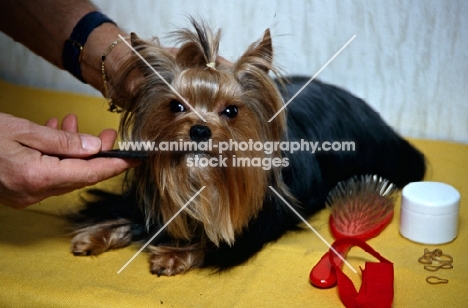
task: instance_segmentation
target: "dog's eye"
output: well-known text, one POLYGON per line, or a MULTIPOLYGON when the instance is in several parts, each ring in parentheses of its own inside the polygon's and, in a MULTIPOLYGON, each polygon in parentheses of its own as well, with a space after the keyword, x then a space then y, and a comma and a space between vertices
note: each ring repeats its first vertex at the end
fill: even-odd
POLYGON ((234 118, 236 117, 238 113, 238 109, 237 106, 233 105, 229 105, 231 106, 227 106, 221 113, 221 115, 225 116, 229 118, 234 118))
POLYGON ((183 112, 187 111, 186 110, 185 106, 181 103, 175 100, 172 100, 170 103, 170 111, 174 113, 183 112))

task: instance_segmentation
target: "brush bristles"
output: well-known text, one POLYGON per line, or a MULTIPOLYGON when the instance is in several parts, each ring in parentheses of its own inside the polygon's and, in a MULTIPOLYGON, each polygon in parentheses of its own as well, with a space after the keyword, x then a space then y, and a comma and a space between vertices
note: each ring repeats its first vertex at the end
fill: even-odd
POLYGON ((375 175, 367 175, 359 177, 354 177, 346 181, 340 182, 329 194, 326 204, 332 215, 334 220, 336 229, 343 234, 351 234, 356 235, 361 234, 373 228, 393 210, 395 202, 395 198, 396 186, 388 181, 375 175))

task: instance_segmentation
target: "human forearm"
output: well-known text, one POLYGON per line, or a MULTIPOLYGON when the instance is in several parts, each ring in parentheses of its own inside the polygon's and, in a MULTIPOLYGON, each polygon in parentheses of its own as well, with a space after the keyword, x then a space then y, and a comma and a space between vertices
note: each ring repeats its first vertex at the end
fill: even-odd
MULTIPOLYGON (((29 0, 1 0, 0 5, 0 30, 56 66, 63 69, 62 55, 64 43, 69 37, 74 27, 84 15, 98 9, 88 0, 43 0, 39 1, 29 0)), ((110 44, 117 39, 118 34, 126 35, 126 33, 113 24, 105 23, 91 32, 84 47, 81 69, 84 80, 95 88, 102 92, 102 82, 100 66, 100 58, 110 44)), ((117 46, 106 61, 106 68, 110 74, 117 73, 118 69, 116 59, 122 58, 129 50, 117 46)))
POLYGON ((83 15, 97 9, 89 1, 85 0, 76 1, 62 0, 44 0, 40 1, 30 0, 4 0, 0 2, 0 30, 4 32, 33 51, 58 67, 63 68, 62 61, 62 55, 63 43, 69 36, 74 26, 83 15))

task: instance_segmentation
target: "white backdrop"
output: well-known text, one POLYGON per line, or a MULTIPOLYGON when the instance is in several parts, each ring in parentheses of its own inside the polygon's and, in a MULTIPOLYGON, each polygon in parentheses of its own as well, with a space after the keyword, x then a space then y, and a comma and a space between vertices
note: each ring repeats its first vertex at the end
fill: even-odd
MULTIPOLYGON (((96 4, 123 28, 137 33, 142 37, 159 36, 166 45, 172 45, 165 35, 179 27, 189 26, 187 16, 201 17, 214 27, 223 29, 223 37, 219 53, 230 60, 235 60, 250 43, 260 38, 266 28, 271 28, 277 63, 289 74, 314 75, 353 35, 357 36, 342 53, 319 75, 319 79, 344 87, 368 102, 393 126, 404 136, 468 142, 468 0, 434 0, 430 1, 408 0, 371 0, 367 1, 333 0, 326 1, 310 0, 291 1, 271 0, 205 1, 163 0, 95 0, 96 4)), ((0 32, 0 78, 22 84, 99 95, 96 91, 76 80, 67 73, 56 69, 0 32)))

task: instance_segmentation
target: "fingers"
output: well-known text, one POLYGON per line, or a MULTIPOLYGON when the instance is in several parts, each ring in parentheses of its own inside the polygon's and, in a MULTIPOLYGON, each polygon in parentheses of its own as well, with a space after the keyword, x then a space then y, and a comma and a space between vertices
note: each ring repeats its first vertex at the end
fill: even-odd
POLYGON ((136 165, 134 161, 115 158, 98 158, 87 160, 70 158, 61 160, 56 157, 43 155, 29 148, 29 152, 25 150, 20 156, 20 160, 16 166, 8 170, 4 170, 6 178, 0 177, 0 203, 17 208, 23 208, 27 206, 38 202, 50 196, 59 195, 81 188, 92 185, 115 176, 136 165))
MULTIPOLYGON (((115 141, 117 137, 117 132, 113 129, 106 129, 99 134, 99 139, 101 139, 101 150, 108 150, 112 149, 115 141)), ((78 133, 78 121, 76 115, 72 114, 68 114, 70 115, 65 116, 61 124, 61 130, 72 133, 78 133)), ((51 118, 46 122, 45 126, 56 129, 58 129, 58 120, 55 118, 51 118)), ((86 139, 89 136, 82 134, 81 137, 86 139)), ((73 155, 69 155, 67 156, 73 157, 73 155)), ((50 154, 56 154, 54 153, 47 153, 50 154)))
POLYGON ((56 129, 58 129, 58 123, 59 123, 57 119, 58 118, 53 118, 49 119, 46 123, 45 126, 56 129))
POLYGON ((56 189, 67 189, 72 190, 95 184, 115 176, 123 172, 135 164, 130 161, 117 158, 96 158, 88 160, 75 159, 71 158, 56 161, 54 157, 43 156, 41 162, 43 166, 49 166, 50 170, 46 175, 39 175, 39 179, 48 187, 53 187, 56 189))
POLYGON ((69 114, 63 118, 61 125, 61 129, 65 131, 70 132, 77 133, 78 131, 78 121, 76 115, 72 114, 69 114))
MULTIPOLYGON (((67 114, 62 121, 61 125, 61 129, 70 132, 78 132, 78 123, 76 115, 72 114, 67 114)), ((58 127, 59 122, 57 118, 51 118, 46 122, 45 126, 56 129, 59 129, 59 125, 58 127)))
MULTIPOLYGON (((76 115, 72 114, 69 114, 63 118, 61 125, 61 129, 70 132, 78 132, 78 123, 76 115)), ((59 129, 58 122, 57 118, 51 118, 46 122, 45 126, 56 129, 59 129)))
POLYGON ((113 177, 138 164, 140 162, 116 158, 107 158, 79 159, 96 153, 102 149, 111 150, 118 133, 111 129, 106 129, 97 137, 78 133, 78 123, 75 115, 67 115, 62 122, 62 130, 58 130, 59 122, 56 118, 48 120, 45 126, 35 124, 29 121, 0 113, 0 135, 2 142, 0 149, 0 203, 14 207, 21 208, 40 201, 50 196, 66 193, 113 177))
POLYGON ((104 151, 111 150, 117 137, 117 133, 115 130, 111 129, 107 129, 105 130, 104 130, 100 133, 99 138, 101 139, 102 145, 102 150, 104 151))
POLYGON ((47 122, 45 126, 38 125, 23 119, 15 119, 15 123, 11 125, 14 132, 14 139, 21 144, 39 151, 42 153, 59 156, 74 157, 85 157, 96 153, 101 150, 101 140, 97 137, 89 135, 76 133, 78 128, 76 118, 73 114, 64 118, 62 124, 64 130, 57 130, 58 123, 56 119, 52 119, 47 122))
POLYGON ((40 173, 32 172, 26 180, 28 181, 26 186, 0 198, 1 203, 18 209, 24 208, 51 196, 61 195, 75 190, 81 188, 92 185, 115 176, 123 172, 134 165, 131 161, 115 158, 97 158, 97 159, 86 161, 78 159, 72 159, 62 160, 59 166, 55 164, 50 165, 49 171, 40 173))

